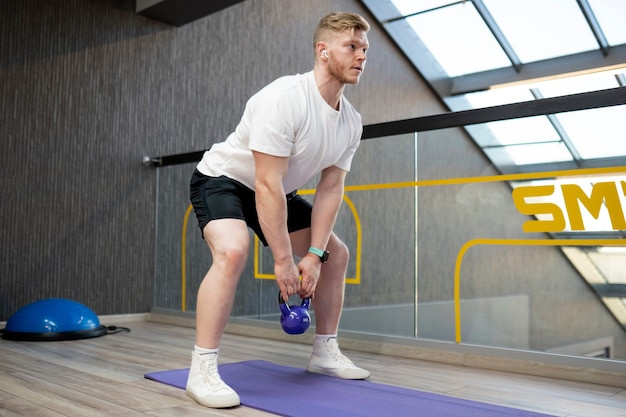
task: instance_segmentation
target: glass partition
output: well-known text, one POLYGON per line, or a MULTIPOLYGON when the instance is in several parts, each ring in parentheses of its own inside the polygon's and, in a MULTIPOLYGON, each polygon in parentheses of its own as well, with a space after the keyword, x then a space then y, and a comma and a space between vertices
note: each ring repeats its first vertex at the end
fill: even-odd
MULTIPOLYGON (((626 228, 623 209, 626 197, 625 167, 609 167, 502 175, 468 137, 461 127, 363 140, 347 180, 344 202, 334 231, 346 242, 352 255, 346 279, 346 299, 340 329, 359 333, 450 342, 531 351, 626 359, 626 305, 620 295, 626 283, 623 232, 626 228)), ((210 253, 201 236, 188 201, 188 182, 196 163, 159 167, 154 308, 194 313, 196 289, 210 265, 210 253)), ((232 317, 278 322, 277 286, 274 281, 271 252, 250 235, 252 243, 246 267, 239 284, 232 317)), ((299 192, 312 199, 314 180, 299 192)))

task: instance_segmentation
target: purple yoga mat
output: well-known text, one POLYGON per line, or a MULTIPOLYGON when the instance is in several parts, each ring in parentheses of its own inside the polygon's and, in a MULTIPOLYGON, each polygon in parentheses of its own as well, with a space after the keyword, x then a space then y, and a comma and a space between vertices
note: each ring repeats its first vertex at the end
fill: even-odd
MULTIPOLYGON (((489 404, 380 384, 368 381, 350 381, 308 373, 302 369, 275 364, 258 360, 219 365, 219 372, 225 382, 238 392, 242 405, 287 417, 380 417, 384 416, 403 417, 407 416, 444 417, 544 417, 548 415, 489 404)), ((189 369, 183 369, 148 373, 144 377, 179 388, 185 389, 189 369)))

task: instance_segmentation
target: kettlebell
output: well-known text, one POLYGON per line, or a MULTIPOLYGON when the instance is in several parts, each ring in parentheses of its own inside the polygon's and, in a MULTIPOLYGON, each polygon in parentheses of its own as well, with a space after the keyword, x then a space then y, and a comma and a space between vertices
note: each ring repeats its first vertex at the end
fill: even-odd
POLYGON ((311 318, 308 310, 310 303, 310 298, 306 298, 302 300, 302 304, 299 306, 289 305, 282 299, 280 291, 278 295, 278 300, 281 312, 280 322, 283 329, 287 334, 292 334, 292 335, 304 333, 310 326, 311 318))

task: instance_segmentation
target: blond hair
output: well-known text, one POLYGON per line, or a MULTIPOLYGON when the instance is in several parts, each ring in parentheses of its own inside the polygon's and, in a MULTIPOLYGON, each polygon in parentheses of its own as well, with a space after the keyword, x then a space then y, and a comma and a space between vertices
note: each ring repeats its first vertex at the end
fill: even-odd
POLYGON ((329 36, 329 32, 339 33, 348 30, 353 34, 355 30, 360 30, 364 32, 368 32, 370 28, 369 23, 361 16, 354 13, 332 12, 322 18, 319 22, 314 34, 313 42, 314 52, 319 41, 328 41, 329 36))

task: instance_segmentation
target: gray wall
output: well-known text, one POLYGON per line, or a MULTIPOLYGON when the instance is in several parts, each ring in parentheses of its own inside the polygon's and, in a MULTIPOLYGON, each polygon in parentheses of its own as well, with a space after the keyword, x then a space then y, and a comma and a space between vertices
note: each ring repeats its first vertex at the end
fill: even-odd
MULTIPOLYGON (((199 150, 224 139, 238 121, 246 99, 270 80, 285 74, 308 71, 312 66, 312 32, 320 16, 333 9, 368 13, 355 1, 256 0, 244 2, 177 29, 135 14, 132 0, 3 0, 0 5, 0 186, 2 203, 0 249, 0 320, 5 320, 21 306, 41 298, 64 297, 84 303, 99 314, 148 312, 153 304, 156 193, 155 170, 140 164, 144 155, 157 156, 199 150)), ((440 112, 442 107, 375 23, 370 37, 371 47, 370 61, 360 86, 347 89, 347 95, 360 110, 365 124, 440 112)), ((161 239, 180 239, 178 227, 174 235, 162 234, 161 239)), ((187 184, 180 191, 184 212, 187 184)))
POLYGON ((154 173, 140 164, 143 154, 164 147, 170 140, 182 113, 175 110, 166 88, 152 88, 168 71, 160 71, 158 62, 165 59, 155 38, 170 32, 170 28, 133 16, 131 3, 115 1, 10 1, 0 2, 0 139, 1 251, 0 321, 26 303, 49 297, 66 297, 86 304, 103 314, 146 311, 151 305, 154 203, 154 173))

